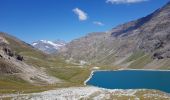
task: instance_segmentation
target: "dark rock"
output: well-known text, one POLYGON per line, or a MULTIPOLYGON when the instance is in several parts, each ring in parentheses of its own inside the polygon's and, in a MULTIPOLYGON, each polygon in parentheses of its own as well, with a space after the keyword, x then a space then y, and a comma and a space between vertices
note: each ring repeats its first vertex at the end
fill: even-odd
POLYGON ((23 56, 19 55, 18 56, 17 54, 16 59, 22 61, 24 60, 23 56))
POLYGON ((163 58, 162 53, 158 52, 160 53, 154 53, 153 55, 153 59, 163 59, 164 57, 163 58))
POLYGON ((4 47, 4 51, 8 56, 13 57, 15 55, 13 51, 10 49, 6 47, 4 47))
POLYGON ((4 58, 3 57, 0 53, 0 58, 4 58))
POLYGON ((161 41, 158 42, 154 44, 154 48, 155 50, 161 48, 162 48, 164 43, 161 41))

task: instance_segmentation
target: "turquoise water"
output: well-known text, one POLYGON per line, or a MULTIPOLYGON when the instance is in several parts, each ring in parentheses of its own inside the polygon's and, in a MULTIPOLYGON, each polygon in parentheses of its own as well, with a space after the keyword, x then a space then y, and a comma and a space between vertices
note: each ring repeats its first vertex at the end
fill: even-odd
POLYGON ((110 89, 154 89, 159 90, 170 93, 170 71, 150 71, 132 70, 122 70, 120 71, 98 71, 94 72, 92 78, 85 84, 90 85, 91 85, 100 87, 110 89))

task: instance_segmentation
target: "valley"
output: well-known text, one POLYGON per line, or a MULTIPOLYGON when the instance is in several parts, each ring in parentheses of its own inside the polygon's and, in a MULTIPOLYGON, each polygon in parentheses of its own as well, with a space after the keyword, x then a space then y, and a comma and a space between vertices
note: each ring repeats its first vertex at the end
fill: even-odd
MULTIPOLYGON (((131 72, 126 75, 105 75, 101 74, 99 80, 102 82, 107 81, 106 83, 111 83, 112 78, 115 79, 113 83, 117 82, 121 79, 123 85, 130 86, 133 84, 129 81, 124 82, 124 78, 129 75, 130 79, 139 78, 136 76, 140 76, 139 80, 142 84, 146 79, 146 86, 148 78, 155 79, 151 86, 153 86, 154 82, 159 83, 156 79, 158 76, 161 80, 170 75, 163 73, 149 74, 142 71, 155 71, 168 72, 170 69, 170 1, 167 4, 150 14, 142 18, 119 25, 105 32, 97 32, 89 33, 85 36, 75 39, 70 42, 41 40, 29 44, 5 32, 0 32, 0 99, 5 100, 70 100, 102 100, 106 99, 125 100, 170 100, 170 96, 169 92, 161 90, 162 88, 139 87, 135 88, 131 87, 125 88, 121 86, 117 89, 117 87, 108 88, 91 84, 88 84, 95 72, 106 71, 111 71, 116 72, 129 70, 131 72), (137 72, 134 76, 132 72, 137 72)), ((169 88, 169 80, 165 85, 169 88)), ((134 80, 134 84, 138 80, 134 80)), ((165 84, 165 80, 161 81, 165 84)), ((157 85, 160 86, 161 83, 157 85)))

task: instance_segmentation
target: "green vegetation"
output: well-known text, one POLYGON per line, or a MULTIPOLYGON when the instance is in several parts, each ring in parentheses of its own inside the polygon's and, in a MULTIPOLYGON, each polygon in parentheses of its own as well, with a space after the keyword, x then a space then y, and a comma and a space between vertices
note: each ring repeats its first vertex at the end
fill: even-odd
POLYGON ((62 79, 67 82, 76 84, 77 85, 82 85, 85 80, 87 79, 90 74, 91 70, 90 72, 89 68, 85 68, 71 67, 65 67, 63 68, 52 68, 48 69, 48 73, 51 75, 59 78, 62 79))
MULTIPOLYGON (((62 82, 64 83, 59 83, 51 85, 47 85, 39 86, 31 84, 23 80, 18 77, 15 77, 15 76, 11 74, 11 77, 10 75, 6 75, 6 76, 1 75, 0 80, 0 93, 13 93, 22 92, 26 93, 31 92, 38 92, 47 90, 57 88, 67 87, 72 86, 83 86, 84 81, 87 79, 90 74, 91 71, 89 69, 91 68, 80 68, 77 66, 72 66, 72 64, 71 63, 69 67, 65 66, 68 65, 63 63, 62 64, 59 59, 59 61, 60 63, 54 62, 53 63, 53 59, 51 62, 42 62, 35 60, 35 62, 31 62, 40 66, 43 65, 43 66, 45 65, 47 66, 43 68, 46 68, 48 74, 52 76, 56 77, 64 81, 62 82), (62 65, 61 67, 57 65, 62 65), (56 65, 56 66, 53 65, 57 64, 56 65), (49 67, 50 66, 52 67, 49 67)), ((55 61, 57 61, 56 58, 55 61)))
MULTIPOLYGON (((3 76, 5 75, 1 75, 0 78, 0 93, 16 93, 21 92, 23 93, 36 92, 42 91, 46 89, 46 87, 35 86, 30 84, 27 82, 17 77, 10 75, 12 76, 7 75, 3 76)), ((48 88, 50 88, 49 86, 48 88)))
POLYGON ((140 57, 144 56, 146 54, 142 51, 139 51, 135 52, 125 61, 128 62, 138 59, 140 57))
POLYGON ((162 64, 160 68, 160 69, 164 70, 167 69, 165 70, 170 70, 170 63, 169 59, 165 59, 160 63, 162 64))
POLYGON ((113 54, 111 54, 105 57, 105 58, 100 60, 99 62, 98 60, 99 64, 100 65, 112 65, 110 64, 114 63, 115 59, 115 55, 113 54))
POLYGON ((0 93, 19 93, 24 93, 39 92, 56 88, 68 87, 73 86, 83 86, 84 81, 87 79, 90 74, 90 70, 87 69, 89 68, 82 69, 84 68, 80 68, 73 67, 69 68, 54 68, 48 69, 48 73, 54 76, 63 80, 65 82, 51 85, 34 85, 27 82, 19 78, 12 75, 1 75, 0 78, 0 93))
POLYGON ((143 68, 144 66, 154 60, 152 59, 151 59, 150 55, 145 55, 137 59, 129 65, 130 68, 139 69, 143 68))
POLYGON ((127 67, 131 68, 136 69, 141 69, 142 68, 147 64, 153 61, 153 60, 149 54, 146 54, 142 51, 140 50, 133 53, 133 54, 124 61, 124 63, 131 62, 131 64, 127 67))

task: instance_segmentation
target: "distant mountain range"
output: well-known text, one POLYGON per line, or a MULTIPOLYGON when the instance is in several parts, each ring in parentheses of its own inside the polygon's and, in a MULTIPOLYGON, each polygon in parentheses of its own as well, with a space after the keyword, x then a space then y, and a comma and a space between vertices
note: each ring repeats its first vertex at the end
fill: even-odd
POLYGON ((55 53, 62 47, 66 45, 66 42, 59 40, 52 42, 54 41, 42 40, 38 40, 40 41, 33 42, 32 45, 33 46, 38 49, 44 52, 49 54, 54 53, 55 53))

